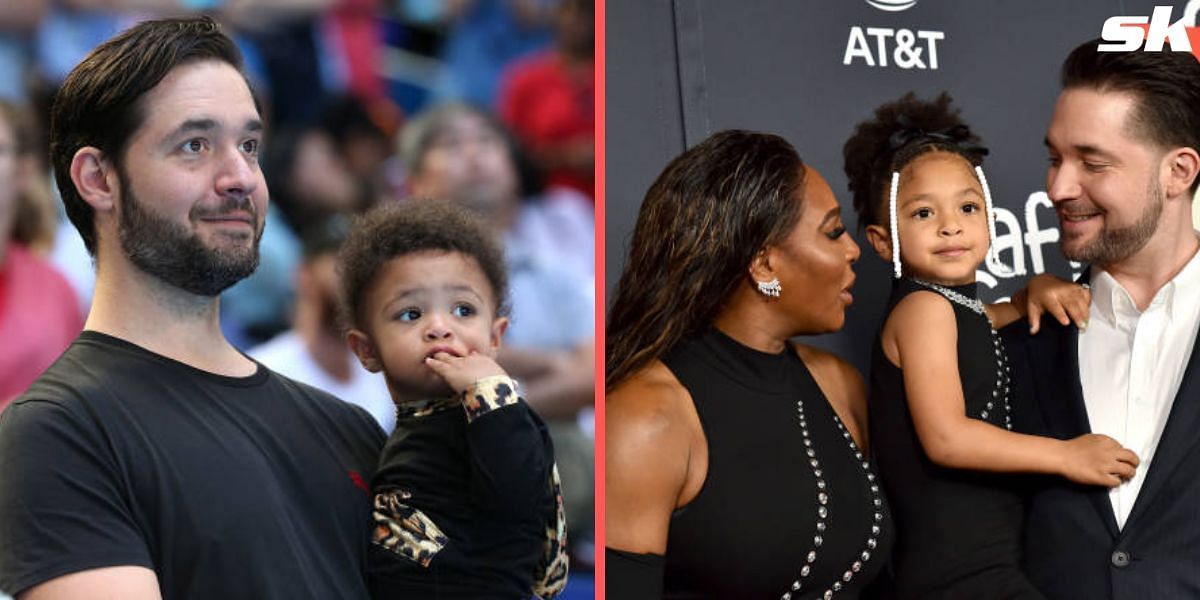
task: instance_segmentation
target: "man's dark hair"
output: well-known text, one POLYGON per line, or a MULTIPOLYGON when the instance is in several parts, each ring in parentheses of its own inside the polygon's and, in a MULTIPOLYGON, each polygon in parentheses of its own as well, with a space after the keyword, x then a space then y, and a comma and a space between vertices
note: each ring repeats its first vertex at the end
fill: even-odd
POLYGON ((385 204, 371 210, 354 221, 339 256, 339 260, 347 324, 362 329, 365 298, 379 273, 390 260, 425 251, 457 252, 475 260, 491 286, 496 303, 496 316, 507 316, 507 271, 499 242, 481 219, 450 201, 426 199, 411 199, 402 202, 385 204))
MULTIPOLYGON (((1130 134, 1165 149, 1189 147, 1200 153, 1200 62, 1189 52, 1160 51, 1100 52, 1097 47, 1103 41, 1098 38, 1086 42, 1073 50, 1062 65, 1061 82, 1064 90, 1075 88, 1091 88, 1101 92, 1114 91, 1130 93, 1136 100, 1128 125, 1130 134)), ((1191 193, 1195 192, 1200 182, 1200 177, 1191 185, 1191 193)))
POLYGON ((96 252, 96 236, 93 210, 80 196, 71 179, 70 168, 74 156, 80 148, 89 146, 99 149, 116 168, 121 169, 121 160, 130 140, 146 119, 142 98, 177 66, 207 60, 223 61, 242 71, 242 56, 232 41, 209 16, 195 17, 146 21, 132 27, 95 48, 67 77, 55 96, 50 117, 50 150, 51 162, 68 217, 80 233, 89 252, 94 256, 96 252))

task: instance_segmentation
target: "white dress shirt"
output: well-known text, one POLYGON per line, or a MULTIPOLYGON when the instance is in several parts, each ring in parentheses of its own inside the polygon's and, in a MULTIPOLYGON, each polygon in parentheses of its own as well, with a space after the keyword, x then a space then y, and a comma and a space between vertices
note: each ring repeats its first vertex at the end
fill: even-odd
POLYGON ((1145 311, 1139 311, 1127 291, 1108 273, 1098 268, 1092 268, 1090 313, 1087 330, 1079 334, 1078 352, 1083 396, 1092 433, 1107 434, 1138 455, 1140 463, 1133 478, 1110 490, 1109 496, 1118 526, 1123 528, 1145 480, 1197 337, 1197 325, 1200 320, 1200 253, 1197 253, 1173 279, 1160 288, 1145 311))

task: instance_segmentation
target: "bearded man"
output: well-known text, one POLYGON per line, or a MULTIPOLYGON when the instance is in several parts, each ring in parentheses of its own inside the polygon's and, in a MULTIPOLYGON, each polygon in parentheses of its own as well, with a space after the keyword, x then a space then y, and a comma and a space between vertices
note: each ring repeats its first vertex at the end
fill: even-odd
POLYGON ((367 486, 385 436, 368 414, 329 395, 276 374, 237 351, 220 333, 218 293, 255 270, 269 195, 257 160, 264 128, 235 46, 210 18, 202 17, 143 22, 95 48, 68 77, 55 98, 51 119, 51 160, 67 212, 97 264, 94 300, 83 331, 62 357, 0 416, 0 588, 23 600, 82 598, 367 598, 363 575, 370 507, 367 486))
POLYGON ((1028 504, 1024 549, 1028 577, 1047 598, 1188 598, 1200 596, 1200 442, 1200 368, 1194 352, 1200 315, 1200 241, 1190 216, 1200 163, 1200 63, 1189 52, 1101 52, 1095 39, 1076 48, 1062 65, 1062 90, 1045 138, 1050 160, 1046 186, 1061 223, 1061 249, 1069 259, 1089 264, 1086 277, 1091 287, 1090 318, 1084 329, 1052 323, 1034 337, 1016 327, 1007 332, 1017 398, 1030 403, 1013 407, 1019 430, 1065 439, 1089 432, 1108 434, 1141 458, 1134 477, 1111 490, 1058 480, 1038 482, 1028 504))

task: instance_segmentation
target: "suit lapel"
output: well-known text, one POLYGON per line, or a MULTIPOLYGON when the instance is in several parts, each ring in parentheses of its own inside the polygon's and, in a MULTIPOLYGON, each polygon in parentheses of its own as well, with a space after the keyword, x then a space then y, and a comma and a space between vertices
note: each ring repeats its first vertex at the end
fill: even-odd
POLYGON ((1143 486, 1139 493, 1124 529, 1129 530, 1174 472, 1179 464, 1200 440, 1200 386, 1200 361, 1194 345, 1179 389, 1173 401, 1164 430, 1155 451, 1143 486))
MULTIPOLYGON (((1041 396, 1051 401, 1040 403, 1052 433, 1061 439, 1069 439, 1091 432, 1082 391, 1078 355, 1078 330, 1074 325, 1062 326, 1053 319, 1042 319, 1045 332, 1053 335, 1031 336, 1033 343, 1041 345, 1041 350, 1033 355, 1051 358, 1040 363, 1046 370, 1039 374, 1042 381, 1047 382, 1052 394, 1041 396)), ((1086 284, 1090 279, 1090 269, 1085 269, 1077 282, 1086 284)))
MULTIPOLYGON (((1055 323, 1032 338, 1033 343, 1043 346, 1042 351, 1034 352, 1033 356, 1045 356, 1051 360, 1037 361, 1044 370, 1037 375, 1040 381, 1045 382, 1047 393, 1039 394, 1042 414, 1051 434, 1061 439, 1069 439, 1091 432, 1082 390, 1078 354, 1078 331, 1074 326, 1064 327, 1055 323)), ((1087 488, 1085 493, 1112 537, 1116 538, 1119 531, 1106 488, 1087 488)))

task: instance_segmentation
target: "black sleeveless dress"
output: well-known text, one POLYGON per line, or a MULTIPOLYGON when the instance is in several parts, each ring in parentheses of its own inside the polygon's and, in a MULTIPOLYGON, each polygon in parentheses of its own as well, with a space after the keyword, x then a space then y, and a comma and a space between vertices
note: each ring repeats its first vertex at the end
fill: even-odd
POLYGON ((792 600, 819 598, 856 598, 882 570, 891 545, 893 525, 872 467, 856 446, 800 358, 790 348, 776 355, 749 349, 715 329, 683 342, 663 361, 692 396, 707 439, 709 459, 706 479, 696 498, 671 516, 665 562, 664 599, 726 598, 781 598, 792 600))
MULTIPOLYGON (((1020 537, 1023 516, 1017 476, 949 469, 934 464, 926 456, 915 431, 904 388, 902 371, 888 360, 878 337, 873 352, 869 405, 869 426, 874 452, 896 522, 897 538, 893 561, 897 597, 905 600, 1042 598, 1019 569, 1020 537)), ((908 294, 922 290, 937 292, 949 301, 954 311, 958 335, 957 356, 967 416, 1004 428, 1011 428, 1008 366, 1004 348, 976 297, 976 285, 945 287, 904 279, 894 285, 887 314, 908 294)))

